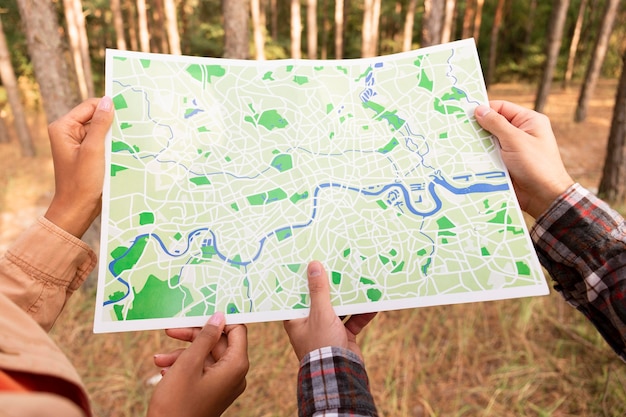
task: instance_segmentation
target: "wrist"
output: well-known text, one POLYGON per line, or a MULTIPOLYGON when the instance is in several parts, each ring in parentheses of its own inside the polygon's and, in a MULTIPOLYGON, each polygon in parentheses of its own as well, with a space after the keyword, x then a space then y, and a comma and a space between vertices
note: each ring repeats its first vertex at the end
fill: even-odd
POLYGON ((557 181, 547 184, 530 200, 526 212, 536 219, 543 213, 564 193, 575 183, 572 178, 568 176, 557 181))
POLYGON ((342 357, 358 363, 364 366, 363 360, 360 356, 348 348, 336 346, 332 346, 327 346, 321 347, 313 350, 304 355, 300 362, 301 367, 302 366, 313 361, 318 361, 330 357, 342 357))
POLYGON ((92 205, 60 204, 54 197, 50 205, 44 216, 48 220, 63 230, 80 239, 97 217, 100 211, 100 205, 92 205))

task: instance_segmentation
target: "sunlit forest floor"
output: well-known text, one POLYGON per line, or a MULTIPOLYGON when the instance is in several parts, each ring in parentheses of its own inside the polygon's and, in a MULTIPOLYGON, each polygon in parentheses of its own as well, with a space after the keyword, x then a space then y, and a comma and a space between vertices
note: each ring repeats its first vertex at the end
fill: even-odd
MULTIPOLYGON (((381 313, 360 338, 369 373, 372 391, 382 416, 626 416, 626 368, 587 321, 553 293, 545 297, 428 308, 381 313)), ((53 330, 53 336, 76 365, 91 393, 96 414, 100 416, 143 416, 153 388, 146 382, 159 371, 152 365, 152 355, 180 346, 158 331, 100 335, 92 335, 94 289, 90 287, 74 296, 53 330)), ((295 386, 298 363, 280 323, 249 324, 249 349, 251 364, 246 391, 227 412, 226 417, 296 416, 295 386)), ((4 250, 19 232, 44 212, 53 192, 53 174, 44 117, 32 111, 29 121, 34 131, 38 156, 31 159, 22 158, 14 138, 12 144, 0 144, 0 252, 4 250)), ((600 178, 617 82, 602 80, 597 88, 585 122, 578 125, 572 122, 578 91, 575 87, 566 92, 555 87, 545 110, 551 119, 566 166, 573 177, 583 185, 595 190, 600 178)), ((535 86, 520 84, 493 85, 489 92, 491 99, 506 99, 529 107, 533 107, 535 86)))

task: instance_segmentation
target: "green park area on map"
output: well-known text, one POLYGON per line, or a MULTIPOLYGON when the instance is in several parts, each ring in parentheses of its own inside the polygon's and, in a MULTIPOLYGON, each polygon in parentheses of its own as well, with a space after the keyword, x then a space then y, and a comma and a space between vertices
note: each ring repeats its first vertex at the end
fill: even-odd
POLYGON ((488 101, 473 40, 384 57, 335 61, 244 61, 107 51, 107 93, 113 97, 116 115, 110 136, 103 204, 102 244, 95 331, 114 331, 200 325, 215 311, 225 311, 229 322, 251 322, 301 317, 309 306, 305 267, 311 259, 322 260, 330 274, 332 303, 343 314, 544 294, 548 291, 495 141, 473 121, 473 108, 488 101))

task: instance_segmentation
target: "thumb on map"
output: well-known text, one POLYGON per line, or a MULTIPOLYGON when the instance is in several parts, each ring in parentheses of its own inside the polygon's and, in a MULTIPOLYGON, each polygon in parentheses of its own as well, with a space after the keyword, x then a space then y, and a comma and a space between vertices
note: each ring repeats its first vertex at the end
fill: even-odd
POLYGON ((480 126, 494 135, 500 140, 504 138, 505 140, 515 133, 518 129, 514 126, 503 116, 488 106, 481 104, 475 108, 474 113, 476 119, 480 126))
POLYGON ((322 311, 327 308, 331 307, 330 296, 330 289, 326 271, 320 261, 312 261, 308 264, 307 271, 309 292, 311 301, 311 311, 322 311))

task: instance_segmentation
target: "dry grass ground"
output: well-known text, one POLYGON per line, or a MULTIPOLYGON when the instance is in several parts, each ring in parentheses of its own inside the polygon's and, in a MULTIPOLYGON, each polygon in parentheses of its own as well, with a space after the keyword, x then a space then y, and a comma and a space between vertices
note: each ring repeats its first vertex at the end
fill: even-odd
MULTIPOLYGON (((626 416, 626 368, 586 320, 553 293, 545 297, 427 308, 381 313, 360 338, 368 369, 373 394, 382 416, 626 416)), ((145 381, 158 372, 152 364, 152 354, 179 346, 160 331, 97 335, 91 333, 94 297, 92 289, 75 294, 53 330, 53 336, 76 365, 91 393, 98 416, 143 416, 152 389, 145 381)), ((296 416, 295 386, 297 362, 280 323, 249 324, 249 349, 251 364, 246 391, 224 415, 244 417, 296 416)), ((33 159, 22 159, 15 144, 0 144, 0 251, 37 215, 43 212, 53 190, 52 167, 42 117, 34 117, 30 122, 36 132, 39 156, 33 159)), ((591 188, 597 185, 601 171, 615 92, 615 82, 603 81, 596 92, 587 121, 581 125, 571 122, 577 91, 565 92, 555 90, 546 108, 554 127, 566 165, 576 180, 591 188)), ((507 99, 532 108, 535 87, 516 85, 493 85, 489 97, 507 99)))

